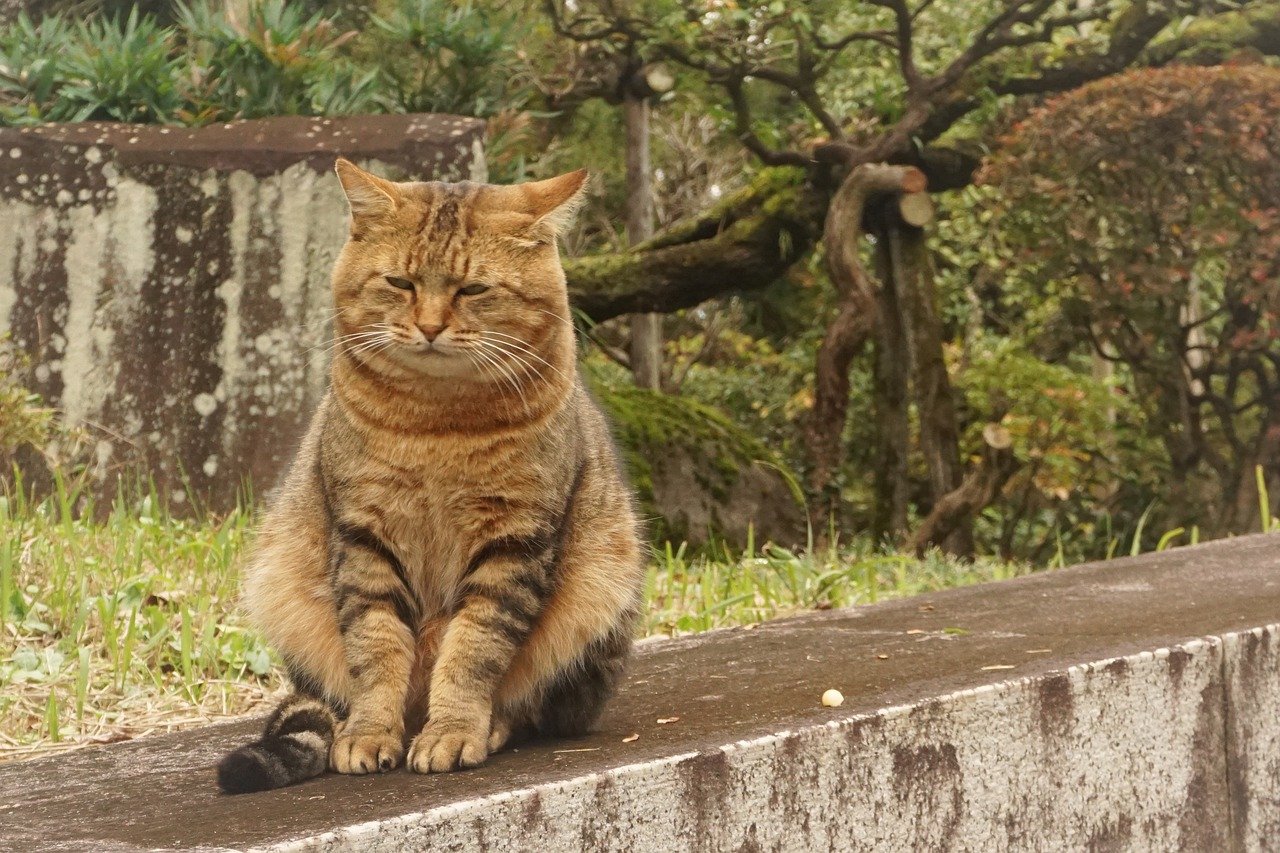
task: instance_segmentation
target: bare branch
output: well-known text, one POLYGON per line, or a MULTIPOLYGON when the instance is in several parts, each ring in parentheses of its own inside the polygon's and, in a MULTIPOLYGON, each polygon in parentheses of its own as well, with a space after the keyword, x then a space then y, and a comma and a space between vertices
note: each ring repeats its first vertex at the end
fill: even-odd
POLYGON ((1010 450, 987 447, 981 462, 971 470, 958 487, 938 500, 929 514, 921 523, 911 543, 912 550, 921 555, 930 547, 941 543, 964 522, 998 498, 1005 484, 1021 464, 1010 450))
POLYGON ((865 41, 877 43, 896 50, 897 43, 892 32, 885 30, 877 30, 873 31, 858 31, 847 34, 830 42, 823 40, 819 34, 813 33, 814 45, 823 50, 837 54, 850 45, 859 42, 865 41))
POLYGON ((753 68, 746 76, 767 81, 784 87, 795 93, 824 128, 828 134, 837 139, 842 136, 842 129, 839 122, 826 110, 816 89, 812 78, 790 73, 771 67, 753 68))
MULTIPOLYGON (((1163 4, 1137 4, 1116 20, 1108 46, 1101 52, 1074 55, 1031 76, 1020 76, 991 82, 985 88, 992 95, 1038 95, 1067 90, 1116 72, 1133 63, 1148 45, 1172 20, 1174 13, 1163 4)), ((977 96, 963 95, 939 103, 918 130, 917 137, 926 143, 936 139, 963 117, 980 106, 984 101, 977 96)))
POLYGON ((1032 22, 1050 8, 1054 0, 1015 0, 981 29, 968 47, 941 72, 928 80, 929 92, 938 92, 953 86, 972 68, 982 60, 1006 46, 1012 37, 1010 33, 1015 24, 1032 22))
POLYGON ((920 89, 922 79, 914 59, 913 33, 914 18, 907 5, 906 0, 869 0, 872 4, 889 9, 894 13, 896 25, 896 48, 900 72, 910 94, 920 89))

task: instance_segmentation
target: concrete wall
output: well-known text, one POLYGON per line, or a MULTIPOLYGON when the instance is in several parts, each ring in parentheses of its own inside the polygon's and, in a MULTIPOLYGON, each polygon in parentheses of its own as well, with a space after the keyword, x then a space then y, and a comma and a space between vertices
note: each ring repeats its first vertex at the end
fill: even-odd
POLYGON ((1079 666, 1054 675, 979 687, 832 723, 772 734, 705 752, 695 752, 352 827, 258 849, 280 851, 518 850, 536 837, 541 851, 650 851, 684 849, 728 851, 1081 850, 1270 851, 1280 846, 1279 714, 1280 672, 1276 625, 1079 666))
POLYGON ((424 777, 401 770, 369 777, 326 776, 292 788, 238 797, 217 795, 211 767, 224 751, 255 736, 259 721, 246 721, 0 768, 0 849, 214 849, 294 851, 738 851, 1263 851, 1280 849, 1280 536, 1268 534, 890 602, 642 645, 598 732, 578 740, 523 743, 472 771, 424 777), (822 707, 818 697, 832 686, 844 692, 842 707, 822 707))
POLYGON ((93 461, 108 492, 117 474, 142 468, 179 502, 189 495, 225 507, 246 476, 261 490, 274 482, 325 385, 330 268, 345 236, 345 205, 331 167, 340 153, 395 178, 484 179, 481 121, 440 116, 380 116, 343 119, 277 118, 190 130, 97 123, 0 130, 0 329, 34 360, 33 388, 63 410, 70 425, 85 427, 93 442, 93 461))

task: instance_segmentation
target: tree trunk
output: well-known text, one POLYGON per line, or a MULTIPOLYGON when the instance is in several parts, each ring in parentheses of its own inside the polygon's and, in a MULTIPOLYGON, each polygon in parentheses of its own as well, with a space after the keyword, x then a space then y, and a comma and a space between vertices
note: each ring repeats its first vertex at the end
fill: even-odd
POLYGON ((845 294, 817 352, 815 384, 815 405, 805 425, 805 441, 810 463, 809 480, 814 502, 811 506, 811 523, 815 531, 825 531, 829 520, 838 505, 838 484, 832 475, 841 455, 841 438, 845 421, 850 391, 849 367, 865 345, 876 325, 877 304, 870 290, 859 288, 845 294))
MULTIPOLYGON (((625 148, 627 197, 626 208, 626 232, 629 245, 635 247, 653 237, 653 207, 649 120, 650 107, 647 98, 628 93, 623 101, 626 136, 625 148)), ((630 362, 636 386, 659 391, 661 385, 661 358, 662 350, 661 313, 637 313, 630 317, 631 342, 630 349, 630 362)))
POLYGON ((913 538, 911 548, 920 556, 931 547, 943 543, 964 525, 969 524, 978 512, 998 498, 1005 484, 1018 468, 1018 462, 1009 447, 987 447, 983 460, 969 472, 958 487, 939 499, 919 526, 913 538))
POLYGON ((839 500, 834 476, 841 454, 841 438, 847 418, 850 366, 877 326, 877 297, 859 258, 865 208, 872 196, 924 191, 926 181, 922 172, 912 167, 864 164, 849 173, 829 204, 823 237, 829 274, 839 296, 837 314, 826 331, 817 356, 814 409, 804 429, 809 465, 809 485, 817 500, 811 508, 815 528, 822 531, 839 500))
POLYGON ((909 463, 910 443, 909 395, 912 360, 903 296, 903 282, 899 280, 900 269, 896 263, 894 244, 900 240, 897 227, 886 224, 888 205, 880 205, 874 216, 876 221, 874 258, 876 275, 879 285, 875 293, 877 305, 874 369, 874 403, 877 450, 874 472, 876 501, 873 519, 873 534, 878 541, 898 541, 907 531, 910 493, 909 463))
MULTIPOLYGON (((910 349, 912 381, 919 422, 920 446, 929 474, 931 505, 961 485, 963 474, 959 449, 959 426, 955 396, 944 359, 942 322, 938 310, 933 267, 923 228, 932 217, 931 205, 927 208, 919 197, 905 196, 890 217, 888 245, 893 267, 892 284, 898 292, 910 349)), ((959 556, 971 556, 974 550, 970 524, 960 524, 942 545, 946 551, 959 556)))

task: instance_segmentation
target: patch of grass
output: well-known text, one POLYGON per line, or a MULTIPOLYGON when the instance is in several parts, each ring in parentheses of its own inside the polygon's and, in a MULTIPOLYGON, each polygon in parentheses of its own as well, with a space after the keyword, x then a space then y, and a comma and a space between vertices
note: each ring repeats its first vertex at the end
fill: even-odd
POLYGON ((173 517, 152 497, 131 505, 120 500, 101 521, 98 507, 60 481, 55 495, 33 504, 18 494, 0 498, 0 761, 95 742, 104 742, 193 725, 250 709, 281 686, 263 640, 244 627, 235 610, 238 585, 233 560, 247 541, 251 522, 246 512, 196 522, 173 517))
MULTIPOLYGON (((18 494, 0 500, 0 762, 197 725, 246 712, 274 698, 284 683, 271 652, 237 613, 238 579, 236 557, 250 541, 252 519, 246 510, 195 521, 173 517, 154 496, 135 501, 118 500, 108 511, 60 480, 54 495, 35 503, 18 494)), ((857 543, 798 554, 771 545, 690 557, 684 548, 656 553, 648 574, 646 634, 681 634, 752 623, 809 610, 847 606, 1025 573, 1026 567, 984 560, 971 564, 932 554, 923 560, 881 553, 857 543)))
POLYGON ((689 557, 684 547, 657 552, 648 573, 646 595, 648 601, 646 633, 676 635, 760 622, 808 611, 847 607, 1022 575, 1032 571, 1032 567, 983 557, 971 563, 933 551, 921 559, 903 554, 882 553, 865 541, 796 553, 769 543, 758 549, 750 545, 743 551, 689 557))

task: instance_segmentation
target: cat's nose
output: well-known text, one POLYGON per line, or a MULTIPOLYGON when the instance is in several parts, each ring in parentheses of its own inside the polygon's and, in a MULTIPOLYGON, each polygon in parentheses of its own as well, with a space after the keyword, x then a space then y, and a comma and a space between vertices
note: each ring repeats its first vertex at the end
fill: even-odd
POLYGON ((428 342, 432 342, 443 332, 446 327, 442 324, 438 325, 426 324, 419 323, 417 326, 426 338, 428 342))

